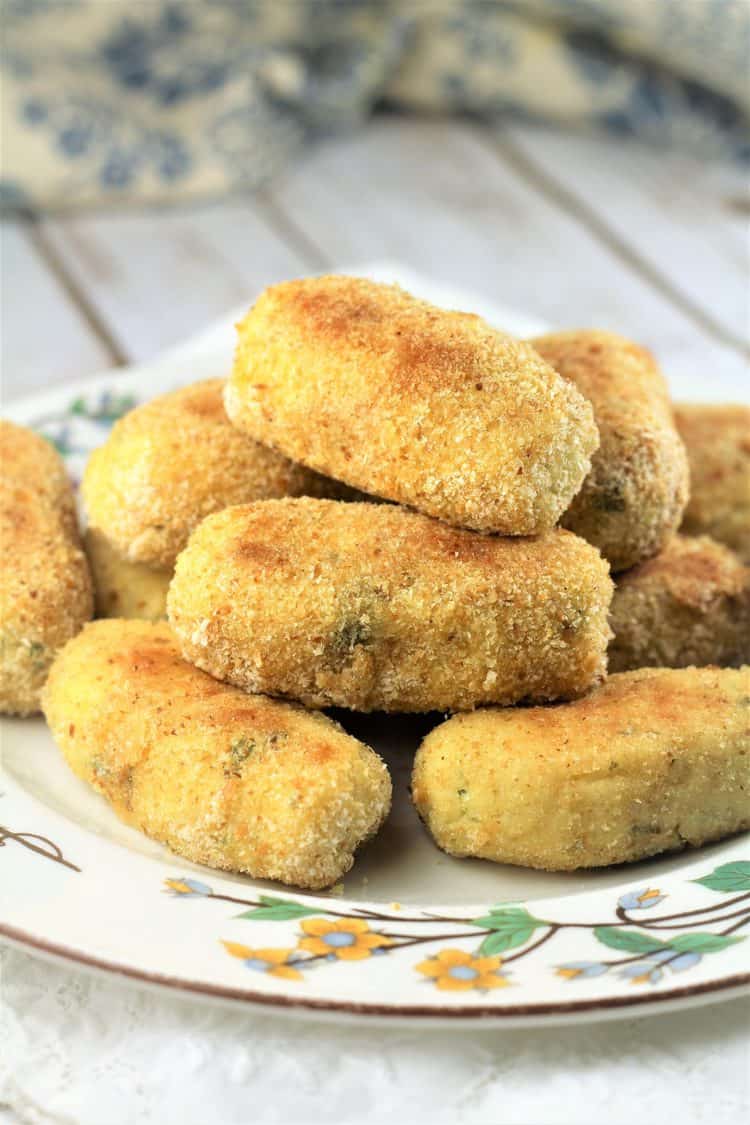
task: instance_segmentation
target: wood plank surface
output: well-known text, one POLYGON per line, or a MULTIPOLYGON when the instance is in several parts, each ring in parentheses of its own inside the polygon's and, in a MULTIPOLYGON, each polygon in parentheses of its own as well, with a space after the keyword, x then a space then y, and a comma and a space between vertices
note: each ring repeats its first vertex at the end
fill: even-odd
POLYGON ((46 220, 43 225, 44 234, 107 325, 130 361, 145 359, 199 331, 212 320, 254 297, 265 284, 309 272, 315 267, 264 218, 261 208, 249 201, 233 200, 212 205, 105 214, 46 220))
POLYGON ((749 294, 740 180, 710 168, 676 194, 672 164, 627 146, 514 128, 506 135, 468 123, 388 117, 378 118, 361 131, 318 146, 261 193, 208 204, 44 219, 34 233, 36 247, 18 232, 12 275, 25 279, 10 296, 21 306, 8 354, 22 357, 11 365, 25 384, 68 378, 118 357, 126 362, 144 359, 181 340, 242 303, 249 303, 262 286, 285 277, 390 258, 559 326, 590 325, 618 330, 653 347, 670 373, 706 373, 707 386, 718 371, 740 388, 747 379, 743 310, 749 294), (68 328, 56 332, 64 347, 25 327, 56 301, 68 328))
POLYGON ((448 122, 422 122, 387 118, 346 142, 336 141, 318 149, 275 184, 274 199, 290 219, 323 253, 342 263, 394 256, 445 281, 453 281, 560 326, 596 326, 619 331, 653 347, 667 367, 677 372, 719 366, 739 376, 745 369, 744 356, 714 336, 626 262, 578 217, 572 215, 486 142, 481 130, 448 122))
POLYGON ((669 154, 635 143, 623 143, 608 138, 562 135, 551 130, 514 128, 507 131, 512 143, 552 182, 562 187, 584 211, 593 216, 626 247, 688 308, 695 310, 720 339, 746 349, 750 346, 750 311, 748 281, 750 262, 750 212, 742 206, 747 190, 747 175, 729 166, 716 167, 679 152, 669 154))
POLYGON ((112 365, 116 358, 86 317, 74 297, 35 246, 28 228, 22 224, 6 221, 0 230, 0 274, 2 310, 2 399, 7 402, 42 388, 87 375, 112 365))

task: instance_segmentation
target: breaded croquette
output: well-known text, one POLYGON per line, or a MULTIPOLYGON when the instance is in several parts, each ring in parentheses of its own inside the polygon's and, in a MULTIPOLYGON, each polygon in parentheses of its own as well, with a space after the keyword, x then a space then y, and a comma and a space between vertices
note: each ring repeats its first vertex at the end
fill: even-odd
POLYGON ((62 458, 50 442, 32 430, 4 419, 0 419, 0 474, 6 481, 30 488, 50 508, 57 512, 64 525, 74 536, 78 536, 78 527, 75 500, 71 481, 62 458))
POLYGON ((79 542, 72 488, 60 457, 44 439, 24 428, 2 420, 0 424, 0 543, 4 559, 0 574, 0 712, 25 715, 39 710, 39 694, 56 651, 81 629, 92 613, 92 591, 88 567, 79 542))
POLYGON ((531 343, 549 364, 569 381, 592 403, 601 443, 585 481, 562 520, 562 524, 599 548, 616 573, 629 568, 656 554, 678 528, 688 496, 687 456, 674 424, 666 382, 650 352, 624 338, 609 332, 582 330, 555 333, 533 339, 531 343))
POLYGON ((100 530, 89 528, 85 534, 84 541, 93 581, 95 594, 95 611, 97 617, 138 618, 153 621, 166 619, 166 601, 168 588, 173 574, 173 568, 155 568, 143 563, 130 562, 115 549, 108 538, 100 530))
POLYGON ((570 382, 557 376, 529 345, 496 330, 478 316, 443 310, 416 299, 399 288, 361 279, 331 276, 289 282, 267 288, 240 325, 234 369, 224 397, 229 417, 243 431, 300 462, 374 495, 410 506, 455 525, 510 535, 532 535, 553 527, 583 482, 599 439, 590 406, 570 382))
POLYGON ((713 841, 750 827, 750 666, 739 669, 645 669, 611 676, 602 687, 582 700, 550 707, 483 711, 457 716, 433 730, 424 740, 415 759, 412 788, 415 806, 438 846, 449 853, 548 870, 570 870, 616 864, 713 841))
POLYGON ((503 539, 457 529, 401 507, 300 498, 238 506, 209 517, 195 532, 178 560, 168 597, 168 615, 186 658, 213 675, 251 691, 294 698, 314 708, 335 705, 362 711, 462 710, 483 704, 576 697, 589 689, 604 677, 612 585, 606 564, 594 547, 558 528, 537 539, 503 539))
POLYGON ((387 768, 376 754, 328 718, 292 704, 250 695, 216 681, 182 659, 167 624, 112 619, 93 623, 65 647, 53 665, 43 697, 44 712, 53 735, 73 771, 104 795, 119 817, 192 861, 313 889, 330 886, 352 866, 354 850, 377 830, 389 810, 391 786, 387 768))
POLYGON ((681 530, 686 534, 695 535, 706 534, 734 550, 750 566, 750 405, 702 405, 678 404, 674 411, 676 424, 687 449, 690 472, 690 499, 684 516, 681 530))
POLYGON ((101 533, 124 559, 162 569, 172 568, 191 531, 206 515, 229 505, 262 498, 301 494, 340 495, 341 487, 245 437, 229 422, 222 403, 223 380, 209 379, 160 396, 128 413, 116 423, 107 441, 90 456, 81 486, 90 527, 101 533))
POLYGON ((618 576, 610 616, 614 636, 609 649, 609 672, 620 672, 642 667, 735 666, 750 662, 750 571, 732 551, 707 537, 692 538, 674 536, 658 555, 637 567, 618 576))

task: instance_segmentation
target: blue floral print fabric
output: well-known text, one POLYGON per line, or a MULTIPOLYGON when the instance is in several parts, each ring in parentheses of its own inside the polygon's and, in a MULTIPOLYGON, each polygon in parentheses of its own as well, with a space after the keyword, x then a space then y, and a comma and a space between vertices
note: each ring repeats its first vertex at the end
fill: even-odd
POLYGON ((511 116, 637 136, 660 146, 677 145, 714 157, 746 159, 750 156, 750 3, 739 0, 427 0, 0 0, 4 96, 2 100, 3 170, 0 200, 9 208, 48 208, 127 200, 139 202, 215 195, 262 184, 310 138, 360 125, 374 109, 384 104, 406 111, 472 112, 492 122, 511 116))

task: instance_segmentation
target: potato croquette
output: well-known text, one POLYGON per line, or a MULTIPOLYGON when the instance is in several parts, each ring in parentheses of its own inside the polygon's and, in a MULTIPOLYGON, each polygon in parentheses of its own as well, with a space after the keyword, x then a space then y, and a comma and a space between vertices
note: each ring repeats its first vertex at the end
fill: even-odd
POLYGON ((29 430, 4 421, 0 423, 0 543, 5 561, 0 571, 0 712, 24 715, 39 711, 39 694, 56 651, 75 634, 92 615, 92 591, 88 567, 79 542, 72 489, 61 460, 49 443, 29 430))
POLYGON ((167 624, 112 619, 93 623, 65 647, 53 665, 43 698, 44 712, 53 735, 73 771, 104 795, 120 818, 192 861, 313 889, 330 886, 352 866, 354 850, 377 830, 389 810, 391 786, 387 768, 375 753, 328 718, 292 704, 250 695, 218 682, 182 660, 167 624))
POLYGON ((590 473, 561 521, 563 525, 599 548, 615 572, 625 570, 656 554, 678 528, 688 496, 687 456, 674 424, 667 386, 651 352, 613 333, 583 330, 554 333, 530 341, 543 358, 570 382, 592 403, 601 443, 593 457, 590 473))
POLYGON ((743 561, 750 566, 750 405, 700 405, 678 404, 675 408, 675 421, 687 449, 690 472, 690 498, 684 517, 681 530, 690 535, 706 534, 735 550, 743 561))
POLYGON ((599 440, 590 405, 569 381, 559 378, 529 345, 492 328, 478 316, 442 310, 412 297, 399 288, 354 278, 333 276, 288 282, 266 289, 240 326, 234 369, 224 397, 229 417, 240 429, 302 463, 379 497, 402 503, 459 526, 514 535, 536 534, 555 525, 582 483, 599 440))
POLYGON ((74 536, 78 536, 78 528, 75 501, 70 479, 62 459, 50 442, 32 430, 0 418, 0 475, 10 482, 28 487, 58 513, 65 526, 74 536))
POLYGON ((433 730, 424 740, 416 756, 412 781, 414 805, 439 847, 452 854, 555 871, 618 864, 713 841, 750 827, 750 666, 738 670, 700 669, 644 669, 611 676, 602 687, 584 699, 551 707, 483 711, 457 716, 433 730))
POLYGON ((732 551, 707 537, 693 538, 675 535, 657 556, 617 577, 610 618, 614 636, 609 649, 609 672, 621 672, 642 667, 735 666, 750 662, 750 571, 732 551))
POLYGON ((82 491, 90 527, 101 533, 124 559, 161 569, 172 568, 177 555, 187 542, 190 532, 206 515, 227 506, 256 499, 300 494, 339 495, 341 487, 245 437, 228 421, 222 402, 223 380, 212 378, 157 397, 131 411, 116 423, 107 441, 91 455, 83 477, 82 491))
POLYGON ((173 568, 155 568, 142 563, 130 562, 119 553, 103 533, 95 529, 88 529, 84 539, 95 591, 95 612, 98 617, 138 618, 153 621, 166 619, 166 601, 168 588, 173 574, 173 568))
POLYGON ((213 675, 250 691, 295 698, 312 707, 335 705, 361 711, 461 710, 485 703, 568 698, 582 694, 604 676, 609 635, 607 617, 612 591, 607 564, 590 544, 559 528, 537 539, 499 539, 452 527, 399 507, 301 498, 257 503, 228 509, 204 520, 179 558, 168 596, 168 615, 186 658, 213 675))

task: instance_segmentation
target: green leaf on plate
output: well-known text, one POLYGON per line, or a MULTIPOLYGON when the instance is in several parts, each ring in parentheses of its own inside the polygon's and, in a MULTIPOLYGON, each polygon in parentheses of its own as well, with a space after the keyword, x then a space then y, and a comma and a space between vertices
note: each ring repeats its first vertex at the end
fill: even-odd
POLYGON ((325 915, 326 911, 320 908, 311 908, 295 901, 278 898, 274 896, 260 895, 260 900, 263 905, 255 907, 236 916, 239 919, 278 921, 287 921, 314 915, 325 915))
POLYGON ((491 929, 500 929, 515 925, 530 925, 532 929, 538 926, 549 924, 534 917, 524 907, 511 906, 492 906, 487 915, 471 920, 469 924, 482 928, 491 929))
POLYGON ((662 948, 669 948, 671 943, 663 942, 645 933, 613 927, 598 926, 594 930, 594 936, 603 944, 614 949, 634 953, 650 953, 662 948))
POLYGON ((494 956, 522 945, 531 937, 534 931, 534 926, 519 927, 512 929, 499 929, 486 936, 479 948, 479 954, 483 956, 494 956))
POLYGON ((485 938, 480 947, 480 954, 490 956, 496 955, 524 944, 532 935, 536 928, 546 926, 547 923, 532 916, 524 907, 492 907, 487 915, 472 920, 470 924, 494 931, 485 938))
POLYGON ((701 954, 721 951, 731 945, 744 940, 743 936, 734 936, 705 933, 694 933, 681 935, 671 940, 670 945, 674 950, 683 953, 697 953, 701 954))
POLYGON ((738 891, 750 891, 750 861, 735 861, 718 866, 710 875, 692 881, 715 891, 723 893, 738 891))

